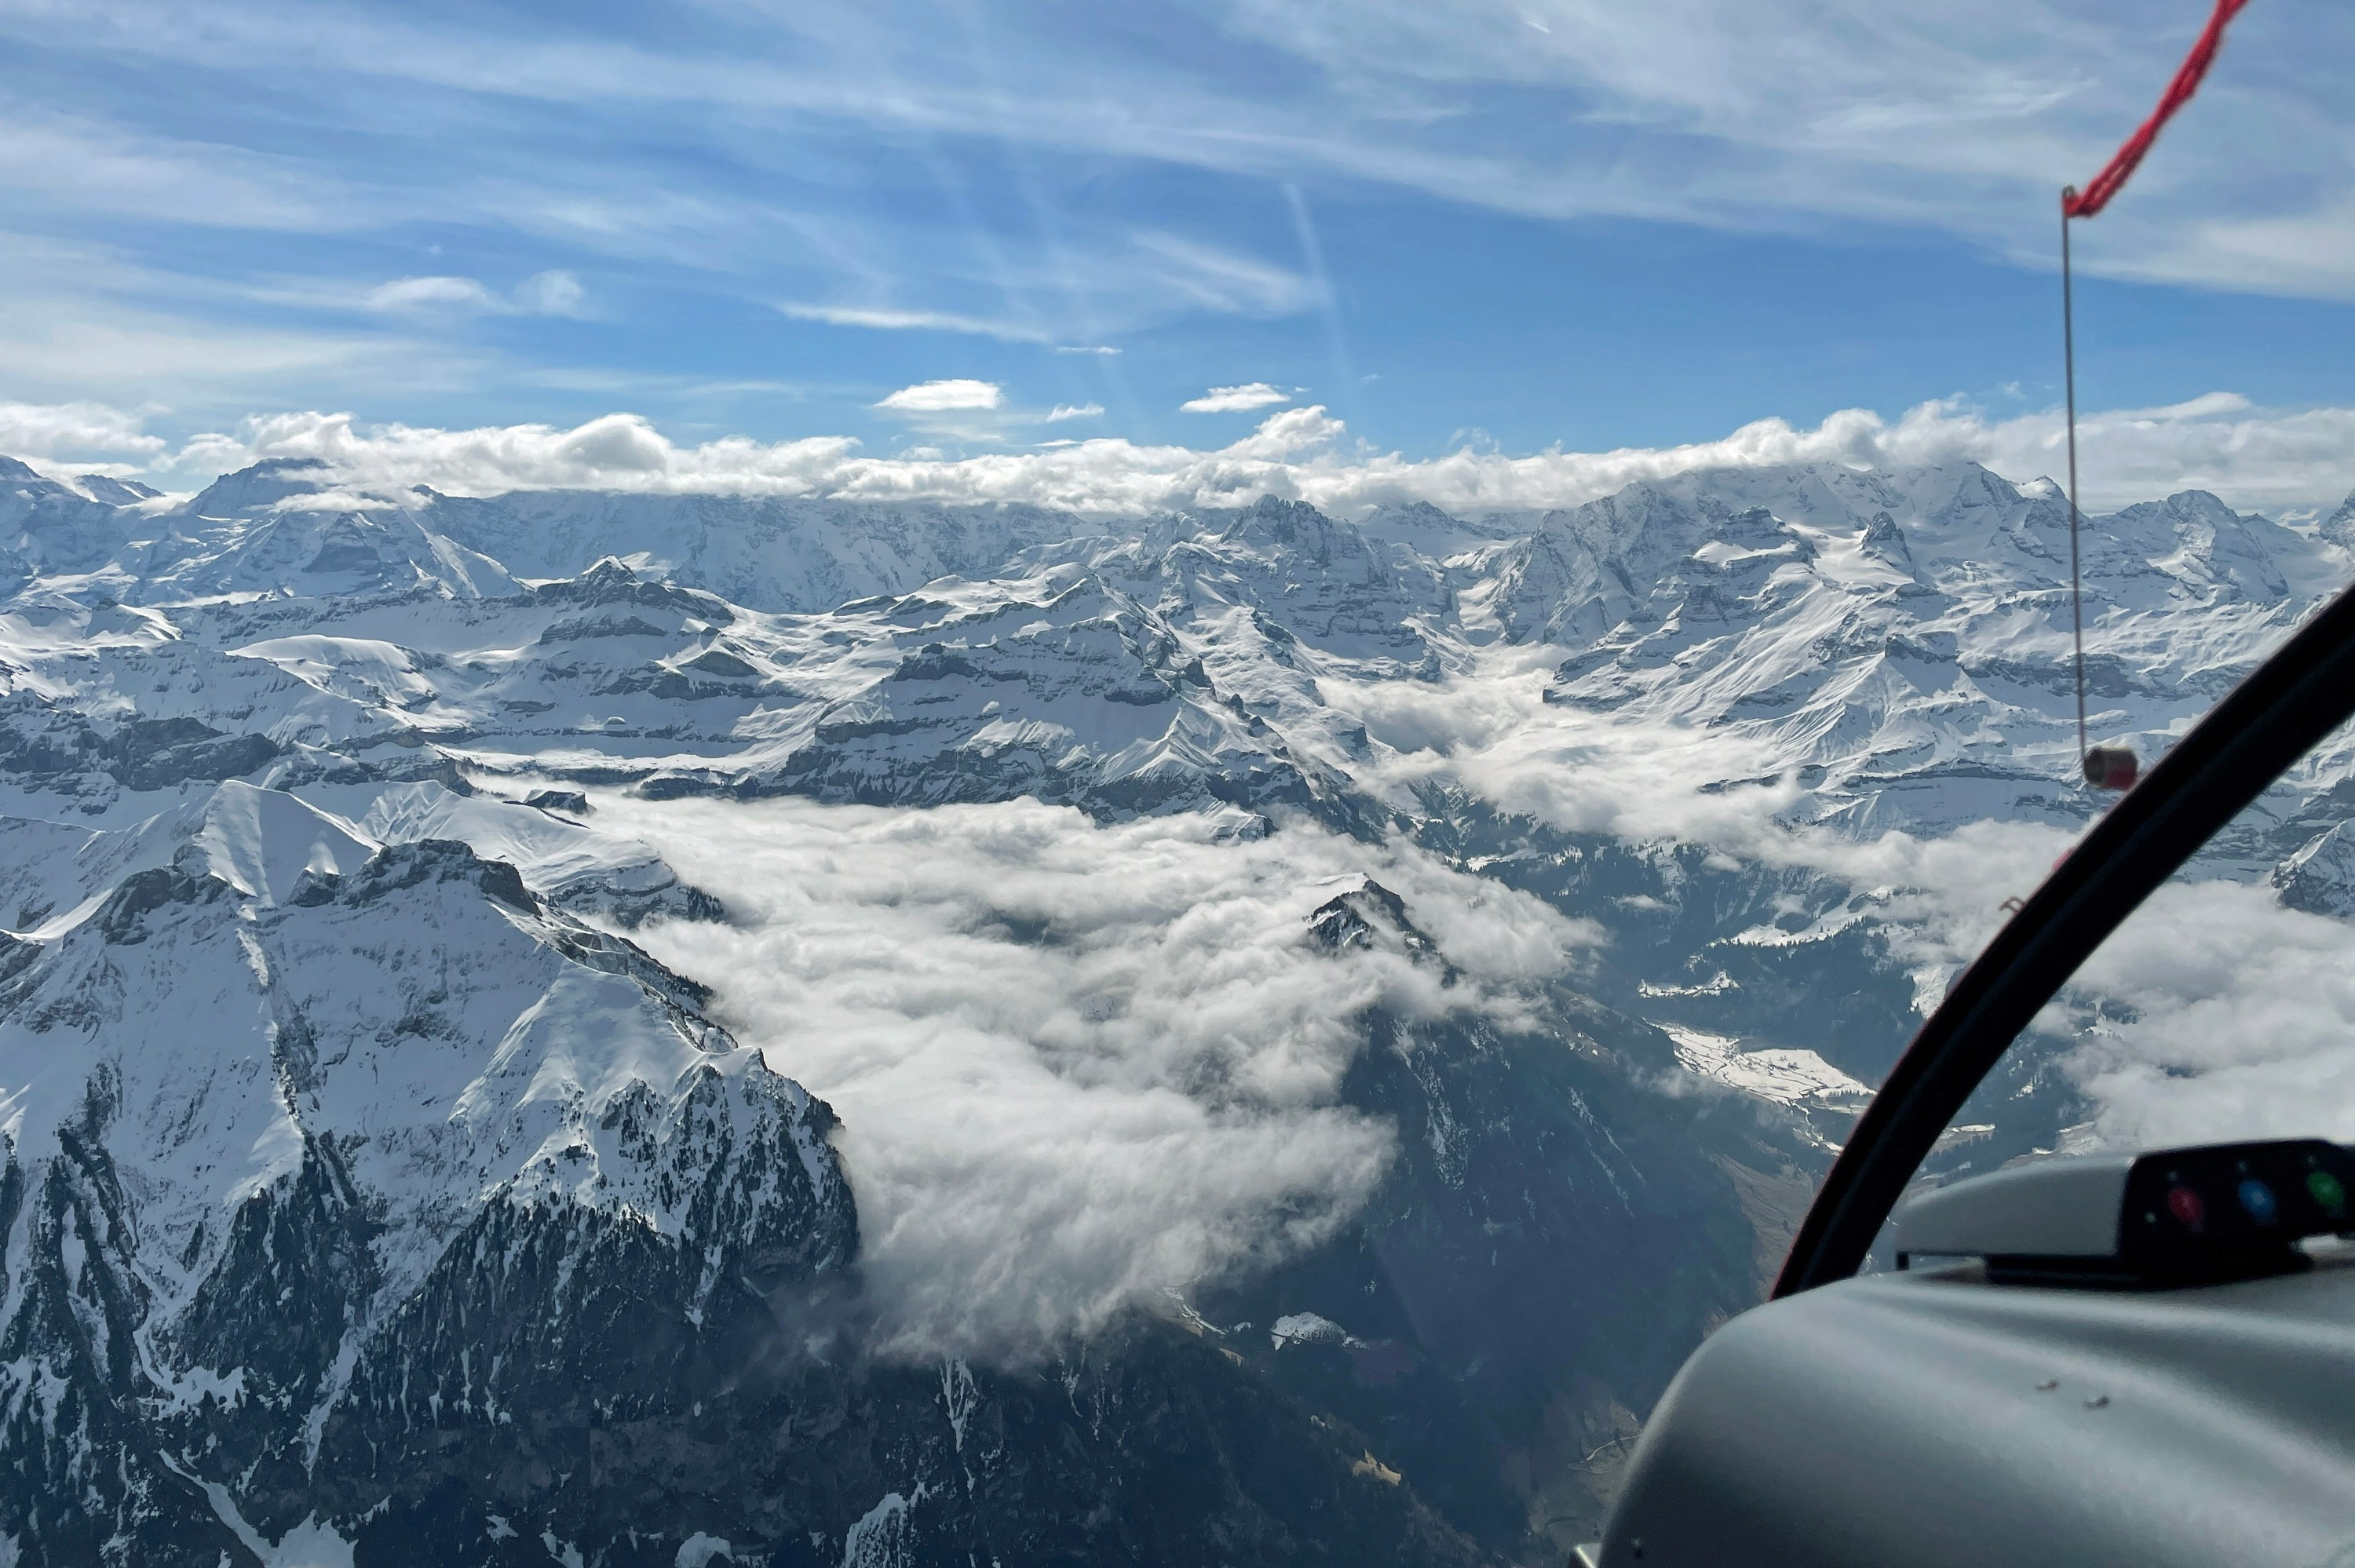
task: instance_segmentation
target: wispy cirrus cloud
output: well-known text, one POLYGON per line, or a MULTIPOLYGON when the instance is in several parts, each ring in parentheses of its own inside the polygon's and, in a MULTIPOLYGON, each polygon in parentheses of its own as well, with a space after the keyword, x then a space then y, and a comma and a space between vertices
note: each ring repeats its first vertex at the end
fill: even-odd
POLYGON ((416 276, 390 281, 369 291, 363 302, 367 309, 378 312, 446 311, 498 314, 576 315, 582 310, 587 293, 576 276, 561 270, 549 270, 523 280, 510 293, 501 294, 472 277, 440 275, 416 276))
POLYGON ((787 302, 777 307, 790 318, 835 325, 889 331, 932 331, 984 336, 1008 342, 1039 344, 1052 343, 1050 334, 1036 327, 961 315, 946 312, 787 302))
MULTIPOLYGON (((1149 35, 1060 15, 993 16, 1001 40, 984 72, 970 51, 938 47, 961 26, 954 13, 887 22, 841 6, 739 15, 680 43, 538 26, 495 7, 465 23, 364 6, 325 17, 254 1, 212 9, 201 28, 153 0, 110 0, 75 12, 18 11, 7 30, 47 48, 174 61, 227 74, 294 62, 323 75, 403 82, 458 101, 556 106, 593 104, 642 123, 686 124, 716 142, 728 131, 834 126, 934 138, 985 137, 1053 156, 1110 157, 1265 179, 1344 177, 1520 213, 1631 216, 1753 226, 1787 215, 1854 217, 1939 228, 2011 250, 2049 245, 2025 196, 2088 173, 2145 109, 2202 16, 2165 19, 2106 0, 2021 0, 1960 10, 1919 0, 1893 5, 1681 0, 1633 11, 1585 0, 1241 4, 1176 13, 1195 48, 1156 48, 1149 35)), ((2202 133, 2178 132, 2137 188, 2142 211, 2088 236, 2092 265, 2176 266, 2229 286, 2350 287, 2346 271, 2316 280, 2298 227, 2343 207, 2351 175, 2340 146, 2348 115, 2320 62, 2343 56, 2355 23, 2332 12, 2276 21, 2253 10, 2196 109, 2202 133), (2208 202, 2259 230, 2238 249, 2188 235, 2186 203, 2208 202), (2251 149, 2262 145, 2265 178, 2247 178, 2251 149)))
MULTIPOLYGON (((197 16, 159 0, 0 8, 0 191, 14 226, 41 243, 117 248, 144 276, 133 290, 69 281, 41 304, 64 336, 136 313, 168 339, 314 340, 325 353, 241 403, 196 367, 156 392, 196 428, 253 408, 348 406, 372 393, 352 366, 400 363, 410 384, 460 390, 401 410, 429 423, 583 417, 581 404, 494 399, 591 366, 705 386, 794 376, 862 414, 874 380, 917 373, 881 338, 935 332, 972 336, 1000 380, 1025 352, 1073 351, 1058 401, 1163 411, 1220 368, 1180 323, 1249 326, 1322 315, 1323 339, 1265 361, 1271 378, 1356 387, 1427 446, 1494 408, 1407 408, 1388 389, 1458 353, 1460 320, 1552 307, 1539 267, 1502 283, 1441 264, 1457 226, 1506 214, 1523 234, 1625 246, 1659 225, 1821 245, 1940 244, 2034 268, 2051 264, 2052 191, 2092 168, 2145 109, 2197 22, 2107 0, 2015 0, 1960 9, 1926 1, 1678 0, 1632 10, 1585 0, 1180 1, 1135 26, 1103 13, 922 1, 888 19, 841 3, 706 10, 698 28, 646 33, 494 3, 458 13, 365 0, 325 12, 279 0, 225 0, 197 16), (483 293, 374 313, 363 344, 318 322, 390 280, 477 279, 483 293), (515 275, 591 280, 598 309, 513 292, 515 275), (1349 342, 1376 310, 1390 349, 1379 368, 1349 342), (1381 272, 1401 248, 1424 253, 1412 287, 1381 272), (618 329, 596 341, 564 323, 592 313, 618 329), (1314 202, 1322 242, 1296 219, 1314 202)), ((2223 66, 2122 203, 2080 236, 2088 272, 2329 301, 2355 299, 2353 115, 2325 62, 2355 48, 2355 18, 2328 10, 2289 20, 2255 6, 2240 21, 2223 66)), ((1803 350, 1849 331, 1837 299, 1758 315, 1755 331, 1803 350)), ((1675 425, 1646 409, 1604 436, 1567 416, 1523 436, 1657 440, 1675 425)), ((1900 397, 2013 379, 2017 368, 1951 373, 1928 354, 1900 397)), ((1492 332, 1465 385, 1503 385, 1526 341, 1492 332)), ((48 378, 6 395, 116 399, 115 386, 48 378)), ((1747 359, 1763 404, 1788 373, 1766 344, 1747 359)), ((1817 411, 1858 396, 1840 386, 1794 399, 1817 411)), ((1674 339, 1673 311, 1628 326, 1674 339)), ((1907 267, 1884 249, 1858 268, 1907 267)))
POLYGON ((0 189, 10 193, 16 222, 38 213, 98 214, 208 228, 321 233, 348 232, 370 222, 369 201, 345 181, 301 158, 182 135, 163 134, 89 114, 33 110, 19 102, 0 110, 0 189))
POLYGON ((483 284, 471 278, 446 276, 428 276, 400 279, 378 286, 368 292, 364 303, 373 310, 398 310, 450 307, 489 310, 496 308, 497 301, 483 284))

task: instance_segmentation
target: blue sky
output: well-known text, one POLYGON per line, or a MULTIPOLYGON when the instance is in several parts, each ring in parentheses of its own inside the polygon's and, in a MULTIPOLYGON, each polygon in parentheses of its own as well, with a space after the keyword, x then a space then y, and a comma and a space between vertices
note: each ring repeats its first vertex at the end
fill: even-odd
MULTIPOLYGON (((1089 437, 1220 449, 1283 408, 1318 405, 1382 451, 1594 450, 1713 440, 1744 423, 1955 399, 1998 422, 2057 401, 2054 187, 2089 175, 2143 111, 2204 16, 2205 0, 1938 3, 1928 0, 1380 0, 1104 5, 728 1, 641 5, 0 0, 0 403, 16 407, 15 446, 61 461, 165 461, 192 435, 285 410, 351 411, 364 424, 564 427, 628 410, 677 443, 850 436, 868 453, 963 456, 1089 437), (988 384, 955 408, 879 408, 900 388, 944 379, 988 384)), ((2259 0, 2241 20, 2216 76, 2115 207, 2081 230, 2083 399, 2090 408, 2146 408, 2231 391, 2268 419, 2355 405, 2355 109, 2343 91, 2355 18, 2326 0, 2259 0)))

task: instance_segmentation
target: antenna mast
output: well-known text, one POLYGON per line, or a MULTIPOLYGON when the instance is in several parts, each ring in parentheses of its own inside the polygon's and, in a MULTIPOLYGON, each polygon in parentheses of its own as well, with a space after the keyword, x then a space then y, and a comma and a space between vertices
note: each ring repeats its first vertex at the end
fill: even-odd
POLYGON ((2073 304, 2070 237, 2071 206, 2078 196, 2074 186, 2063 188, 2061 223, 2064 342, 2064 377, 2066 409, 2071 582, 2076 715, 2081 767, 2085 767, 2089 758, 2082 603, 2079 485, 2073 365, 2073 304))
POLYGON ((2161 128, 2196 92, 2221 47, 2226 25, 2250 0, 2216 0, 2212 15, 2153 111, 2081 193, 2074 185, 2062 192, 2062 263, 2063 291, 2064 364, 2069 479, 2071 588, 2077 730, 2082 770, 2086 780, 2098 788, 2124 789, 2133 785, 2139 768, 2133 751, 2124 747, 2094 747, 2089 744, 2083 628, 2079 490, 2073 363, 2073 301, 2069 225, 2072 219, 2094 217, 2124 187, 2153 144, 2161 128))

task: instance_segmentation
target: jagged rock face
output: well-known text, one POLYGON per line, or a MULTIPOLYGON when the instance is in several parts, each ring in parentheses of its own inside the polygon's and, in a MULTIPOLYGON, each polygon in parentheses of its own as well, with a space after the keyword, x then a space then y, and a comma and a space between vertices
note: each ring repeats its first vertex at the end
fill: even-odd
POLYGON ((1316 750, 1298 751, 1206 671, 1196 652, 1157 615, 1092 575, 1067 571, 1000 585, 941 584, 924 595, 855 606, 815 623, 762 616, 606 565, 497 602, 437 599, 338 601, 293 625, 284 601, 185 609, 188 641, 131 641, 61 621, 56 651, 27 659, 21 717, 0 731, 0 769, 96 815, 118 806, 124 768, 141 769, 131 789, 235 776, 289 787, 438 777, 422 747, 464 747, 503 764, 596 783, 638 782, 662 793, 804 794, 827 800, 907 804, 1037 796, 1114 816, 1191 809, 1310 803, 1339 787, 1316 750), (97 663, 106 681, 82 705, 97 707, 154 670, 177 692, 187 737, 173 751, 137 748, 34 691, 56 689, 67 662, 97 663))
POLYGON ((2346 918, 2355 916, 2355 834, 2349 833, 2343 822, 2320 834, 2275 868, 2272 880, 2286 905, 2307 912, 2346 918))
POLYGON ((1032 797, 1122 815, 1232 805, 1305 804, 1315 794, 1305 768, 1265 726, 1227 703, 1177 635, 1156 615, 1092 577, 1059 574, 1007 588, 943 584, 868 612, 871 639, 826 662, 805 658, 787 684, 805 692, 837 692, 779 717, 805 736, 781 765, 750 773, 744 789, 874 803, 932 803, 1032 797))
MULTIPOLYGON (((666 1323, 648 1340, 622 1330, 557 1347, 521 1345, 474 1405, 400 1406, 391 1386, 328 1431, 326 1467, 400 1476, 379 1529, 427 1562, 533 1562, 577 1550, 586 1561, 669 1565, 693 1540, 724 1542, 735 1562, 947 1564, 976 1561, 1293 1562, 1470 1563, 1482 1555, 1406 1491, 1355 1473, 1340 1437, 1201 1344, 1163 1326, 1140 1327, 1046 1376, 1007 1376, 954 1363, 928 1368, 822 1365, 796 1342, 796 1313, 741 1300, 698 1329, 666 1323)), ((408 1388, 436 1369, 442 1389, 461 1389, 460 1360, 485 1347, 454 1333, 429 1336, 422 1322, 397 1327, 408 1388)), ((594 1299, 568 1305, 566 1321, 606 1322, 594 1299)), ((288 1499, 289 1511, 322 1501, 315 1487, 288 1499)), ((500 1301, 499 1323, 541 1301, 500 1301)), ((383 1487, 351 1488, 355 1505, 383 1487)))
POLYGON ((1441 960, 1438 948, 1427 936, 1414 927, 1399 895, 1369 879, 1359 889, 1337 895, 1323 905, 1309 917, 1309 938, 1322 949, 1335 954, 1354 950, 1386 949, 1419 959, 1441 960))
POLYGON ((41 571, 79 572, 101 564, 135 534, 139 495, 117 500, 111 483, 106 490, 93 490, 89 478, 71 485, 45 478, 21 461, 0 456, 0 544, 15 570, 27 577, 41 571))
MULTIPOLYGON (((0 1528, 41 1562, 211 1560, 235 1543, 205 1488, 308 1489, 332 1412, 369 1390, 410 1323, 470 1337, 435 1304, 467 1280, 496 1287, 512 1267, 618 1293, 603 1321, 621 1345, 668 1315, 706 1311, 716 1295, 809 1282, 847 1266, 856 1252, 856 1212, 826 1137, 831 1113, 701 1017, 698 992, 628 947, 540 905, 512 869, 446 840, 394 845, 345 873, 297 867, 282 902, 267 903, 206 872, 200 834, 175 864, 134 872, 31 961, 16 957, 0 1030, 0 1061, 16 1094, 8 1128, 0 1448, 43 1484, 0 1509, 0 1528)), ((508 1319, 518 1342, 549 1333, 544 1315, 508 1319)), ((494 1377, 498 1363, 468 1353, 464 1365, 494 1377)))
POLYGON ((2351 495, 2317 529, 2320 536, 2342 548, 2355 549, 2355 495, 2351 495))
POLYGON ((1175 545, 1154 565, 1164 586, 1163 612, 1199 623, 1213 623, 1225 606, 1251 606, 1324 653, 1338 659, 1370 662, 1387 674, 1437 671, 1417 620, 1444 611, 1448 596, 1438 572, 1412 554, 1381 549, 1359 528, 1327 517, 1307 504, 1266 496, 1217 535, 1175 545))
MULTIPOLYGON (((1400 1153, 1380 1190, 1347 1235, 1261 1280, 1205 1295, 1198 1304, 1276 1384, 1336 1411, 1375 1436, 1375 1450, 1494 1552, 1518 1555, 1544 1520, 1594 1530, 1609 1496, 1588 1457, 1634 1430, 1632 1411, 1647 1409, 1699 1335, 1753 1299, 1753 1235, 1731 1193, 1727 1164, 1796 1170, 1806 1159, 1790 1129, 1718 1099, 1670 1114, 1629 1082, 1628 1065, 1674 1061, 1658 1032, 1572 996, 1561 997, 1542 1030, 1507 1034, 1485 1023, 1409 1023, 1386 1013, 1368 1017, 1369 1043, 1345 1084, 1344 1102, 1398 1127, 1400 1153)), ((1446 959, 1393 892, 1374 882, 1332 899, 1310 916, 1311 939, 1330 953, 1382 948, 1448 973, 1446 959)))

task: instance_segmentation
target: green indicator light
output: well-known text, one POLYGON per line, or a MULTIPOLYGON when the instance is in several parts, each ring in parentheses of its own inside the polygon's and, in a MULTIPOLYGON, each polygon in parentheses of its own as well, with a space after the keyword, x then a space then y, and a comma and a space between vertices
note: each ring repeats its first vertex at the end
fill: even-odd
POLYGON ((2318 1171, 2307 1174, 2306 1184, 2310 1194, 2323 1209, 2336 1214, 2345 1207, 2346 1191, 2341 1181, 2329 1172, 2318 1171))

